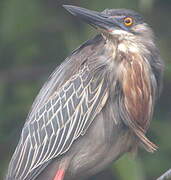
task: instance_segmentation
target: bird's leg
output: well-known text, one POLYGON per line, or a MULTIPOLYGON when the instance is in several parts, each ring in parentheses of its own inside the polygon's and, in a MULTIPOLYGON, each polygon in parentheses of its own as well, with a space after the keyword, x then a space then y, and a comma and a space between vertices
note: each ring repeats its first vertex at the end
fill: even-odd
POLYGON ((65 174, 65 170, 61 169, 59 169, 56 174, 54 180, 63 180, 65 174))
POLYGON ((66 169, 68 168, 69 162, 66 160, 62 161, 64 162, 60 162, 60 164, 55 176, 53 180, 63 180, 65 175, 66 169))

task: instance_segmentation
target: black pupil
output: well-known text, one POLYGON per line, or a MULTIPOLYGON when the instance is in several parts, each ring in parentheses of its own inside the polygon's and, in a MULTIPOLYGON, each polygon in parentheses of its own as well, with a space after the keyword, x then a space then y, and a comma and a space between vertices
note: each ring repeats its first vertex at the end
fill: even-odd
POLYGON ((126 19, 125 22, 127 24, 131 23, 131 20, 130 19, 126 19))

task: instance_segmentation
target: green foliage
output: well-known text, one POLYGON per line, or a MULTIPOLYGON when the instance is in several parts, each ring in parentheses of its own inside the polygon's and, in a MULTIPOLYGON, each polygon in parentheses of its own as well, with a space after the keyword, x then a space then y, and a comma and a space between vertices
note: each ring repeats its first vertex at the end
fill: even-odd
POLYGON ((124 180, 143 180, 147 179, 145 177, 145 173, 143 169, 142 163, 139 159, 135 158, 132 157, 131 154, 127 154, 129 155, 125 155, 119 159, 117 163, 113 165, 113 168, 116 169, 116 174, 118 174, 119 179, 124 180))

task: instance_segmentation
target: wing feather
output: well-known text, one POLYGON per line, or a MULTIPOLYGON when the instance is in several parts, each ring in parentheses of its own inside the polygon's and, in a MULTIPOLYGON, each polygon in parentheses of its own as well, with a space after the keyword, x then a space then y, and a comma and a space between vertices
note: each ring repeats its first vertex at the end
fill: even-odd
POLYGON ((107 90, 107 82, 102 78, 99 82, 99 77, 95 77, 95 74, 93 75, 88 66, 84 65, 84 67, 75 75, 70 78, 58 91, 54 93, 42 107, 37 111, 35 115, 32 114, 31 118, 26 122, 22 132, 21 138, 10 164, 11 170, 13 169, 12 173, 9 171, 11 173, 11 177, 15 176, 14 179, 23 180, 29 180, 31 176, 32 178, 33 170, 38 169, 42 169, 43 166, 51 160, 60 155, 64 154, 71 146, 74 140, 78 138, 79 136, 84 135, 87 129, 93 120, 97 115, 104 105, 104 96, 106 102, 107 90), (15 173, 14 170, 14 165, 15 167, 15 173), (16 164, 16 159, 18 160, 16 164))

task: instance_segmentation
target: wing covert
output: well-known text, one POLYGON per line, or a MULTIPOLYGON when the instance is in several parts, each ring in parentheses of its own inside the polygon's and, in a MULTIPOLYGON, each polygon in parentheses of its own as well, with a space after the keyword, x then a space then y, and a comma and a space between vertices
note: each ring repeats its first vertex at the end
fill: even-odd
MULTIPOLYGON (((70 147, 75 139, 82 135, 84 135, 87 129, 93 120, 99 112, 104 106, 108 96, 107 86, 107 82, 102 78, 96 75, 96 73, 90 74, 89 66, 85 66, 77 74, 72 77, 56 92, 51 96, 48 100, 26 123, 23 129, 21 138, 13 157, 11 161, 10 167, 13 168, 13 174, 15 171, 15 178, 19 178, 23 180, 27 178, 31 174, 33 170, 42 166, 54 158, 65 153, 70 147)), ((10 175, 10 169, 9 172, 10 175)))

